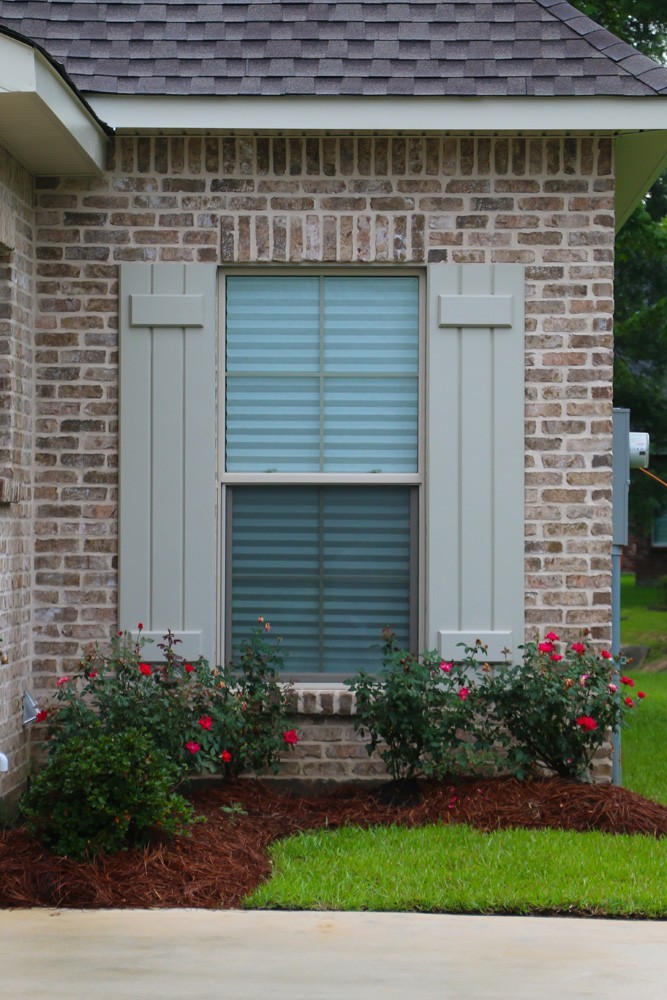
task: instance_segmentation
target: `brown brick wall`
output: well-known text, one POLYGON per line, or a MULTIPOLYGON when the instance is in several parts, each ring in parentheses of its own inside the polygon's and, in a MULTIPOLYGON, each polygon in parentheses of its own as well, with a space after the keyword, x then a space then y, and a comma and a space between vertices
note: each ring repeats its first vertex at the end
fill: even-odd
POLYGON ((117 264, 122 261, 200 261, 224 263, 334 263, 518 262, 526 265, 526 609, 530 629, 552 626, 571 639, 586 625, 603 641, 610 638, 612 288, 614 227, 613 168, 610 140, 541 138, 227 138, 197 137, 119 138, 110 157, 108 173, 101 179, 48 179, 37 181, 36 449, 35 666, 41 687, 50 687, 56 674, 71 668, 83 642, 108 636, 116 621, 117 520, 117 264))
POLYGON ((22 695, 25 688, 30 687, 32 522, 31 517, 33 372, 32 321, 33 270, 33 194, 31 177, 0 147, 0 626, 1 648, 7 657, 7 665, 0 664, 0 751, 9 757, 9 771, 0 775, 0 800, 12 797, 26 777, 29 760, 28 732, 22 726, 22 695))

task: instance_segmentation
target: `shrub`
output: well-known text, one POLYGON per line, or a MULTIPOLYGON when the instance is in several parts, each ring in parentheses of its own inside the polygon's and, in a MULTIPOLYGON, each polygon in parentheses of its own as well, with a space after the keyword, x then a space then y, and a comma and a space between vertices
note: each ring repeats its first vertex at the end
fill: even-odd
POLYGON ((608 731, 619 727, 644 696, 643 692, 631 695, 634 681, 623 673, 627 660, 622 657, 614 659, 608 650, 597 652, 584 635, 581 641, 562 645, 557 634, 549 632, 543 641, 527 643, 523 648, 522 663, 498 666, 484 675, 483 696, 490 718, 511 736, 508 763, 520 777, 531 764, 543 765, 562 777, 583 778, 595 753, 608 737, 608 731))
POLYGON ((145 732, 129 728, 123 732, 105 733, 98 724, 54 747, 44 768, 33 780, 22 804, 29 830, 57 853, 79 859, 90 857, 100 852, 112 852, 147 841, 156 830, 169 835, 185 833, 193 819, 193 810, 188 802, 173 790, 180 776, 180 768, 170 761, 167 754, 157 748, 145 732))
POLYGON ((479 681, 464 662, 445 662, 434 650, 417 655, 400 648, 395 635, 389 628, 382 632, 383 648, 383 666, 377 676, 361 671, 346 684, 356 696, 357 710, 354 727, 368 734, 367 750, 369 755, 377 749, 394 780, 411 779, 421 774, 439 778, 448 773, 482 769, 496 763, 497 753, 479 721, 481 706, 479 681))
POLYGON ((265 768, 278 769, 280 753, 288 742, 285 738, 290 692, 279 683, 278 674, 282 661, 279 645, 268 640, 268 624, 260 619, 250 638, 243 644, 238 658, 223 668, 212 668, 204 658, 190 664, 176 652, 179 640, 169 631, 161 644, 162 664, 147 663, 142 656, 147 640, 142 637, 135 641, 125 632, 113 638, 109 652, 92 649, 82 661, 80 676, 59 678, 55 706, 41 717, 48 719, 47 745, 53 749, 87 733, 94 734, 100 729, 106 734, 124 733, 129 729, 147 732, 156 746, 184 771, 194 773, 204 771, 235 775, 244 770, 265 768))

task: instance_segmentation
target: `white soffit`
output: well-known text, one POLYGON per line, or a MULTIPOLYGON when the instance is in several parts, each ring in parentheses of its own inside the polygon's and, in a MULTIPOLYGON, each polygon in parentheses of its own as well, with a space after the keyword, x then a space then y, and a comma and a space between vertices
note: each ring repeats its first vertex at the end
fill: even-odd
POLYGON ((78 97, 38 50, 11 37, 0 34, 0 143, 34 175, 77 174, 97 173, 103 170, 107 140, 103 130, 78 97))

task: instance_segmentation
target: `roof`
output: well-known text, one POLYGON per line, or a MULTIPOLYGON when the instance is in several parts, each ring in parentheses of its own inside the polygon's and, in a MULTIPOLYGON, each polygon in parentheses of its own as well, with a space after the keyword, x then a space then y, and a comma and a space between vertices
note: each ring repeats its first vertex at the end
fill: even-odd
POLYGON ((564 0, 354 0, 350 2, 275 0, 209 2, 109 0, 99 3, 79 0, 0 0, 0 24, 41 45, 63 68, 78 89, 86 94, 202 95, 477 96, 667 96, 667 70, 592 22, 564 0))

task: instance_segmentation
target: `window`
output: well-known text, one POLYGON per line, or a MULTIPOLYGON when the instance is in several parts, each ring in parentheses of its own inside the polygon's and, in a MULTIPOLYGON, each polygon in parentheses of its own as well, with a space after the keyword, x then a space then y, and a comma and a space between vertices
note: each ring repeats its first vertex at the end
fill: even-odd
POLYGON ((225 451, 223 483, 226 516, 225 611, 228 650, 247 634, 259 613, 265 615, 284 639, 289 673, 333 676, 379 665, 379 632, 385 624, 393 627, 403 644, 415 640, 420 460, 420 279, 414 274, 343 275, 331 273, 228 275, 225 284, 225 451))

